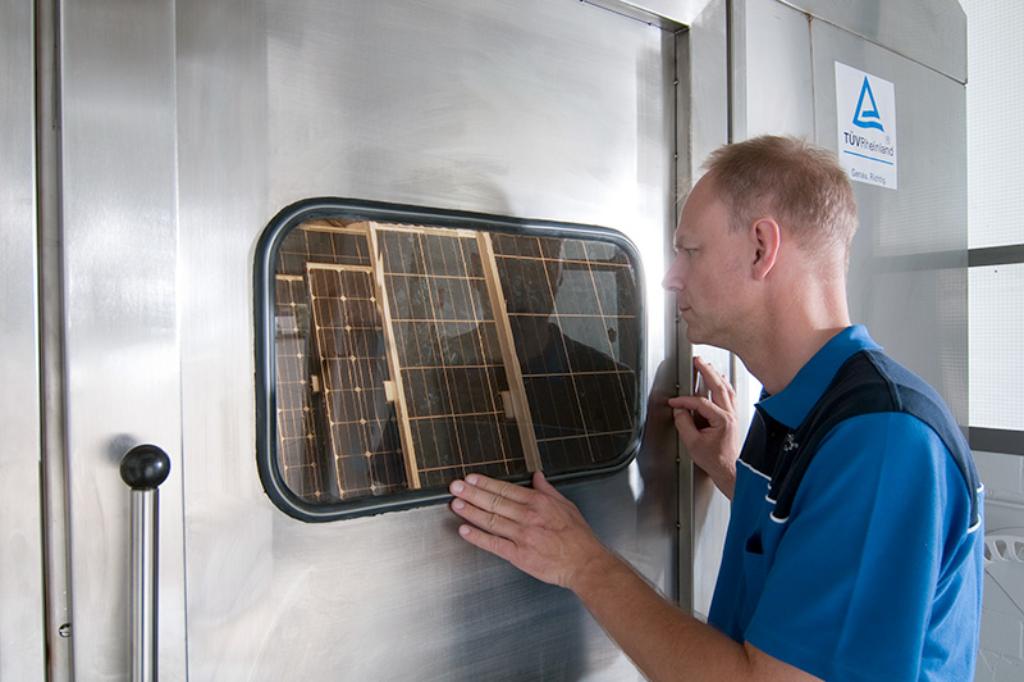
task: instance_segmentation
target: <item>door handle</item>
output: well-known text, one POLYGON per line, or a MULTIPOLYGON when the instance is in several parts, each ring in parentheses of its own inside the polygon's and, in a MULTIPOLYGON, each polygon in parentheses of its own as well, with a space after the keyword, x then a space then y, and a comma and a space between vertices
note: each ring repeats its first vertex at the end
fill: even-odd
POLYGON ((130 449, 123 457, 120 464, 120 476, 131 489, 131 563, 132 583, 131 606, 131 682, 157 682, 158 597, 158 502, 158 486, 165 481, 170 471, 170 458, 161 448, 150 444, 141 444, 130 449))

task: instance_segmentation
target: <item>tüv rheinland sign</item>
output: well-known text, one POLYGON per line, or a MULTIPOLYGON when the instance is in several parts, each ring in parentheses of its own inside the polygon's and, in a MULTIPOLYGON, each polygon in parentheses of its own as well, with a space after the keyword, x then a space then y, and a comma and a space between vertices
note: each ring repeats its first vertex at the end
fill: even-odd
POLYGON ((838 153, 840 162, 852 180, 896 190, 898 177, 895 96, 893 83, 836 61, 835 67, 838 128, 838 153))

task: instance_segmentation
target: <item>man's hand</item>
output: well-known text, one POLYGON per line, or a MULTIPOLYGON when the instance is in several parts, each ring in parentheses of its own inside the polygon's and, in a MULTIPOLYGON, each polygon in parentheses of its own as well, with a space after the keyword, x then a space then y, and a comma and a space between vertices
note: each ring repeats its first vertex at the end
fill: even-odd
POLYGON ((468 522, 459 527, 459 534, 470 543, 506 560, 519 569, 542 581, 573 589, 586 573, 612 556, 599 542, 574 504, 559 493, 538 471, 533 476, 533 490, 473 473, 451 483, 449 490, 456 497, 450 505, 453 511, 468 522))
POLYGON ((533 475, 533 490, 473 473, 450 484, 453 511, 470 523, 459 526, 460 535, 472 544, 502 558, 537 579, 571 589, 647 678, 658 682, 680 680, 724 680, 768 682, 813 682, 813 677, 746 644, 742 646, 708 624, 698 621, 663 598, 632 568, 601 545, 575 506, 555 490, 539 472, 533 475))
POLYGON ((710 399, 698 396, 681 396, 669 399, 668 403, 672 408, 676 428, 694 462, 709 475, 724 494, 731 499, 734 491, 736 472, 736 464, 742 443, 742 437, 736 417, 735 392, 731 385, 707 363, 697 356, 694 361, 697 370, 710 390, 710 399), (708 427, 697 428, 691 411, 695 411, 708 422, 708 427))

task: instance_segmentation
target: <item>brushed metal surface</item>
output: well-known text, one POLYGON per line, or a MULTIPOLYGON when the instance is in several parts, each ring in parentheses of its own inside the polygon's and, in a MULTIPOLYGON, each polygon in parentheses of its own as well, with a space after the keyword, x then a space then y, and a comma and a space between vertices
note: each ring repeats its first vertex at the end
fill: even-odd
POLYGON ((732 39, 731 47, 734 57, 732 68, 733 98, 732 115, 734 140, 738 141, 764 134, 785 134, 812 139, 814 134, 813 82, 810 65, 811 53, 811 33, 807 15, 775 0, 745 0, 733 4, 732 39))
POLYGON ((595 2, 628 14, 632 10, 657 17, 661 17, 675 23, 691 27, 706 8, 710 5, 718 2, 718 0, 586 0, 595 2))
POLYGON ((158 557, 158 524, 159 494, 156 489, 131 490, 131 624, 130 628, 131 648, 131 659, 130 676, 132 682, 154 682, 157 678, 157 664, 156 653, 158 613, 157 609, 158 575, 156 562, 158 557))
POLYGON ((21 680, 42 679, 44 674, 42 541, 39 418, 39 367, 38 356, 34 100, 34 20, 32 3, 4 0, 0 4, 0 292, 0 343, 5 351, 0 356, 0 435, 0 501, 0 605, 0 679, 21 680))
MULTIPOLYGON (((679 194, 686 194, 703 173, 702 166, 710 153, 729 140, 729 120, 730 102, 728 65, 727 0, 712 0, 689 27, 688 50, 689 95, 687 104, 689 113, 688 129, 680 132, 686 136, 685 152, 686 168, 680 175, 679 194)), ((676 209, 681 212, 681 201, 676 209)))
POLYGON ((965 93, 963 84, 821 21, 812 24, 816 136, 817 144, 835 149, 837 134, 834 64, 836 60, 893 82, 896 94, 896 121, 899 149, 899 191, 891 191, 857 182, 853 184, 861 225, 854 241, 847 283, 852 319, 866 324, 874 337, 894 358, 919 374, 943 396, 961 425, 968 424, 968 394, 966 128, 965 93))
MULTIPOLYGON (((640 456, 619 475, 565 486, 604 539, 664 592, 699 604, 725 518, 697 494, 698 477, 676 465, 676 440, 664 402, 685 372, 670 306, 659 286, 677 208, 675 182, 692 180, 705 155, 726 136, 725 2, 629 3, 664 16, 696 20, 687 38, 575 0, 401 2, 66 0, 61 7, 66 334, 75 671, 83 680, 127 678, 129 501, 115 470, 122 451, 141 439, 160 443, 176 462, 161 505, 160 674, 167 679, 629 679, 637 673, 571 595, 528 578, 458 541, 450 512, 438 506, 326 524, 303 524, 276 510, 259 485, 255 461, 252 264, 258 234, 278 209, 311 196, 341 196, 610 226, 626 233, 645 255, 649 419, 640 456), (686 94, 672 88, 681 63, 691 72, 686 94), (691 587, 677 564, 690 556, 697 574, 691 587), (686 135, 679 130, 675 109, 688 102, 686 135), (678 545, 677 520, 693 542, 689 550, 678 545)), ((955 404, 958 380, 966 419, 965 328, 958 225, 963 225, 963 178, 933 174, 957 162, 964 107, 951 80, 821 21, 812 31, 815 136, 825 146, 835 140, 830 51, 873 73, 910 88, 914 106, 900 106, 901 174, 899 196, 878 198, 874 188, 857 188, 863 216, 875 226, 862 231, 850 284, 855 311, 900 360, 917 344, 941 338, 941 358, 916 357, 917 369, 955 404), (929 99, 953 109, 953 122, 933 121, 917 128, 929 99), (949 134, 953 145, 937 152, 922 140, 949 134), (912 296, 929 296, 926 310, 911 310, 912 296), (907 295, 890 306, 893 288, 907 295)), ((746 34, 771 78, 801 103, 790 115, 765 122, 746 109, 746 131, 806 126, 806 40, 789 10, 761 4, 751 16, 779 18, 783 33, 746 34)), ((932 37, 946 35, 944 14, 934 22, 932 37)), ((743 96, 764 94, 747 80, 743 96)))
POLYGON ((675 441, 661 399, 672 392, 673 372, 657 373, 671 335, 659 282, 674 211, 672 181, 674 36, 594 6, 568 0, 515 2, 189 2, 176 4, 181 352, 190 679, 630 679, 637 672, 569 593, 538 583, 458 540, 452 515, 443 505, 325 524, 303 524, 275 509, 260 487, 255 464, 251 273, 257 236, 276 211, 299 199, 323 194, 545 219, 595 223, 623 230, 645 255, 648 377, 657 377, 643 453, 627 472, 566 487, 603 538, 664 591, 675 591, 675 441))
MULTIPOLYGON (((153 0, 66 1, 61 6, 62 199, 69 496, 74 677, 83 680, 125 679, 129 670, 130 496, 117 471, 120 456, 140 440, 161 444, 176 461, 180 451, 180 408, 176 305, 177 261, 173 2, 153 0)), ((183 599, 181 469, 175 467, 162 492, 160 574, 163 580, 159 654, 161 678, 185 679, 183 599)))
POLYGON ((782 0, 782 2, 937 71, 961 83, 967 83, 966 15, 959 0, 903 0, 896 2, 885 0, 782 0))
POLYGON ((36 177, 38 236, 41 420, 41 446, 43 491, 46 676, 49 682, 68 682, 73 679, 70 588, 70 552, 66 446, 63 299, 62 241, 60 218, 60 161, 58 15, 57 3, 41 2, 35 4, 36 106, 36 177))
MULTIPOLYGON (((816 18, 808 24, 805 15, 771 0, 749 0, 735 5, 734 31, 741 32, 734 46, 733 72, 736 88, 734 119, 737 140, 768 132, 806 137, 835 150, 836 128, 835 60, 894 82, 900 152, 900 181, 910 183, 895 192, 853 182, 861 223, 851 256, 848 289, 853 320, 866 323, 874 336, 892 355, 928 380, 947 400, 961 424, 967 424, 966 124, 964 90, 958 81, 816 18), (761 31, 767 24, 777 27, 773 33, 761 31)), ((944 27, 955 25, 960 9, 956 6, 949 17, 926 21, 922 25, 938 24, 929 40, 948 43, 954 53, 967 39, 963 29, 952 37, 944 27)), ((862 3, 860 18, 871 15, 873 3, 862 3)), ((901 5, 884 11, 901 13, 911 8, 901 5)))
MULTIPOLYGON (((710 152, 729 141, 729 99, 727 9, 725 0, 717 0, 708 4, 690 26, 686 35, 687 47, 685 54, 688 91, 677 106, 687 113, 686 127, 680 126, 680 134, 686 136, 686 142, 680 142, 679 194, 682 198, 703 173, 702 166, 710 152)), ((679 588, 681 606, 706 619, 717 578, 729 515, 729 501, 720 493, 706 474, 692 463, 680 441, 678 445, 681 458, 679 474, 680 528, 679 588)), ((678 351, 676 369, 676 380, 683 394, 693 385, 692 356, 698 351, 708 358, 710 349, 691 346, 686 339, 686 322, 677 316, 678 351)), ((717 351, 716 366, 728 368, 728 353, 717 351)), ((676 314, 674 297, 669 297, 672 314, 676 314)))

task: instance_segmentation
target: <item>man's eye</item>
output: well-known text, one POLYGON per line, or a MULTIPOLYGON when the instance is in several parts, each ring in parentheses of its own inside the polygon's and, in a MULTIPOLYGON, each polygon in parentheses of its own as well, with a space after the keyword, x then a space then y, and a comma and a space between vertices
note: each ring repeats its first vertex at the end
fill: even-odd
POLYGON ((697 253, 698 249, 694 248, 683 248, 682 250, 687 256, 691 256, 691 257, 697 253))

